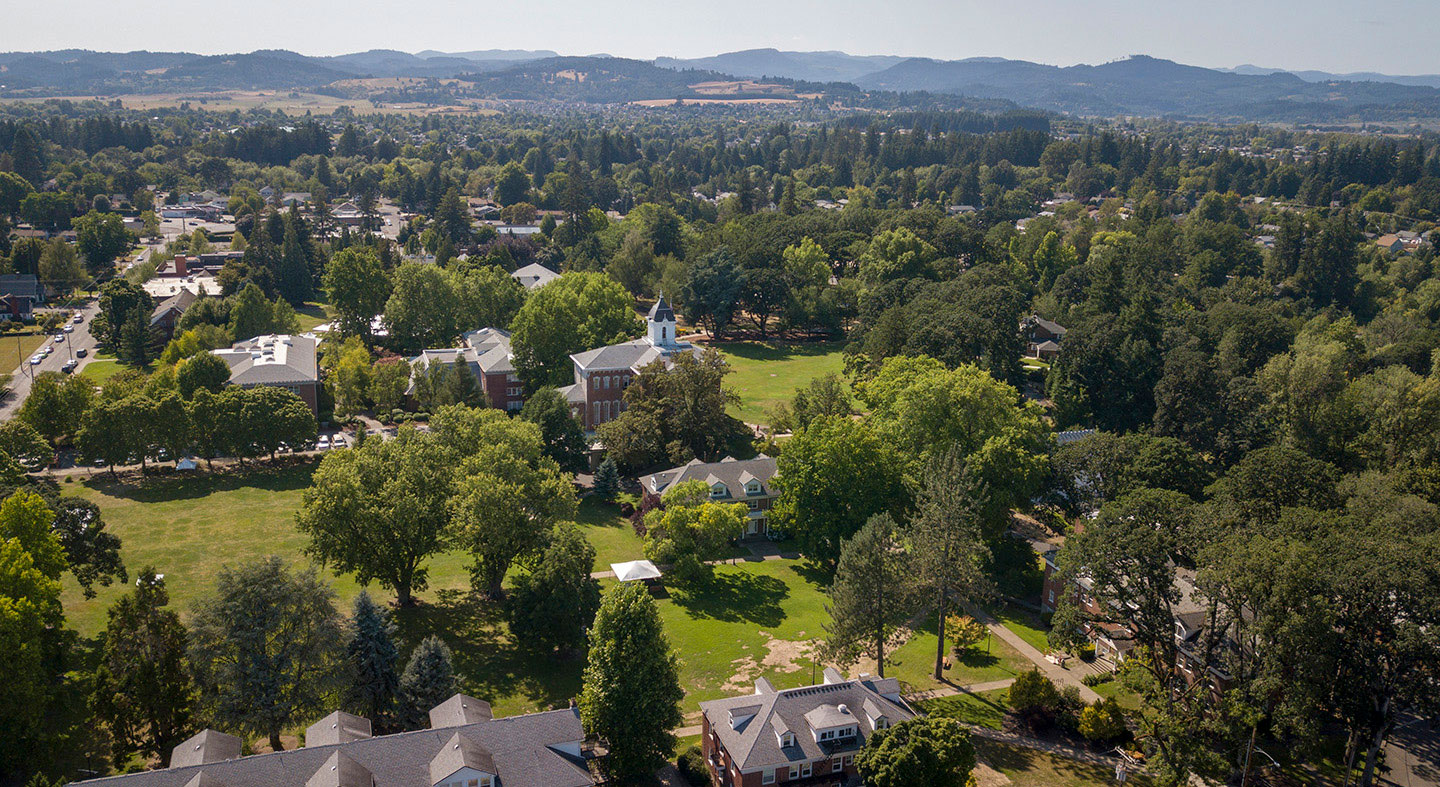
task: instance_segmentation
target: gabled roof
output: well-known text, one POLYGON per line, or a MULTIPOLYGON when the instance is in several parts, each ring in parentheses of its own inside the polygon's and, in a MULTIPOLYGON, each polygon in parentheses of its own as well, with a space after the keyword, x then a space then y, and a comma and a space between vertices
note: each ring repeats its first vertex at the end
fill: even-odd
POLYGON ((27 298, 39 302, 44 300, 44 289, 34 274, 12 274, 10 275, 0 275, 0 295, 10 295, 27 298))
POLYGON ((431 729, 441 729, 462 726, 492 719, 493 712, 490 704, 483 700, 457 693, 429 711, 431 729))
POLYGON ((372 724, 368 719, 341 711, 336 711, 306 728, 305 741, 306 746, 334 745, 372 737, 372 724))
POLYGON ((674 312, 662 292, 648 314, 648 320, 652 321, 664 321, 675 322, 676 318, 674 312))
POLYGON ((701 480, 713 488, 717 483, 724 486, 730 498, 740 501, 750 496, 745 486, 752 480, 760 481, 760 495, 774 494, 769 482, 777 475, 776 459, 760 453, 755 459, 741 460, 728 457, 719 462, 705 463, 694 460, 688 464, 642 477, 640 481, 645 490, 659 495, 675 484, 691 480, 701 480))
POLYGON ((689 352, 699 358, 703 349, 687 343, 677 343, 671 347, 658 347, 645 338, 631 341, 599 348, 576 354, 570 356, 577 369, 585 371, 631 370, 638 371, 658 360, 664 360, 667 367, 672 364, 671 357, 682 352, 689 352))
POLYGON ((491 755, 471 739, 463 737, 457 732, 444 745, 431 761, 429 771, 431 784, 437 784, 463 768, 467 768, 489 774, 496 774, 496 765, 491 755))
POLYGON ((858 735, 844 745, 858 750, 874 730, 870 715, 855 714, 854 709, 866 707, 867 701, 892 723, 912 718, 915 714, 900 696, 900 687, 897 679, 873 679, 863 675, 859 680, 841 681, 775 692, 767 682, 762 686, 758 680, 756 694, 700 703, 701 710, 735 764, 743 771, 826 757, 834 753, 836 744, 828 741, 823 745, 815 740, 813 721, 829 727, 853 724, 858 728, 858 735), (731 726, 731 709, 748 709, 759 703, 752 720, 735 728, 731 726), (780 737, 786 731, 795 732, 795 746, 781 748, 780 737), (841 704, 848 708, 844 715, 838 710, 841 704))
POLYGON ((240 738, 210 729, 205 729, 173 748, 171 759, 171 767, 206 764, 228 760, 240 757, 242 750, 242 742, 240 738))
POLYGON ((1052 336, 1061 337, 1065 336, 1068 331, 1064 326, 1036 315, 1032 315, 1025 318, 1021 321, 1021 326, 1025 329, 1038 327, 1052 336))
POLYGON ((310 778, 304 787, 373 787, 375 781, 371 772, 342 750, 337 749, 331 755, 310 778))
POLYGON ((178 316, 184 313, 199 297, 197 293, 187 287, 182 287, 175 294, 168 297, 158 303, 152 313, 151 324, 154 325, 168 313, 173 312, 178 316))

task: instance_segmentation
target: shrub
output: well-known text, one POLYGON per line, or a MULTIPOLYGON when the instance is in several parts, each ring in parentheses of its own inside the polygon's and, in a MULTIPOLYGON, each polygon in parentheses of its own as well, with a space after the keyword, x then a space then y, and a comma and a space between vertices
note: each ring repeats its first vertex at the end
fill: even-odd
POLYGON ((1095 687, 1109 682, 1114 679, 1114 674, 1109 672, 1103 672, 1101 673, 1093 673, 1082 676, 1081 681, 1082 685, 1089 687, 1095 687))
POLYGON ((1041 727, 1051 721, 1061 705, 1061 696, 1054 683, 1035 669, 1017 675, 1009 690, 1009 703, 1018 716, 1033 728, 1041 727))
POLYGON ((699 787, 710 784, 709 771, 702 752, 699 746, 691 745, 677 759, 677 769, 689 784, 695 787, 699 787))

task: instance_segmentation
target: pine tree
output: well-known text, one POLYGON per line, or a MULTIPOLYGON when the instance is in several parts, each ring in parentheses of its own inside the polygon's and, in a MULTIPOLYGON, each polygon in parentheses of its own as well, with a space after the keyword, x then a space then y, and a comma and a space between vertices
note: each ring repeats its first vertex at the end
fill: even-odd
POLYGON ((585 732, 609 743, 609 755, 599 763, 607 776, 619 780, 651 774, 672 752, 675 740, 671 731, 683 721, 678 704, 684 696, 679 684, 677 660, 666 639, 656 603, 641 583, 627 583, 614 588, 604 597, 591 629, 589 659, 583 674, 583 688, 577 703, 585 732))
POLYGON ((311 276, 305 250, 294 220, 286 218, 284 236, 279 265, 278 286, 281 296, 291 303, 303 303, 311 296, 311 276))
POLYGON ((346 688, 343 703, 351 711, 369 719, 378 729, 393 725, 400 679, 397 670, 399 655, 393 639, 395 627, 388 610, 376 605, 367 592, 363 591, 355 600, 350 639, 346 647, 347 660, 351 673, 351 682, 346 688))
POLYGON ((864 655, 876 660, 880 678, 885 676, 885 655, 896 633, 914 613, 914 575, 912 562, 897 542, 895 521, 888 513, 871 517, 857 534, 844 542, 834 582, 830 588, 827 609, 832 619, 826 627, 827 637, 823 651, 828 657, 848 665, 864 655))
POLYGON ((400 723, 405 729, 420 729, 426 726, 430 710, 458 692, 458 685, 455 678, 450 648, 437 636, 432 635, 421 642, 414 651, 400 679, 401 714, 400 723))
POLYGON ((594 488, 597 494, 604 500, 613 500, 620 488, 620 478, 614 459, 607 456, 597 470, 594 476, 594 488))
POLYGON ((456 361, 453 365, 452 373, 447 377, 447 390, 450 402, 454 404, 461 404, 471 407, 481 407, 485 405, 486 396, 479 386, 477 379, 468 363, 462 359, 456 361))

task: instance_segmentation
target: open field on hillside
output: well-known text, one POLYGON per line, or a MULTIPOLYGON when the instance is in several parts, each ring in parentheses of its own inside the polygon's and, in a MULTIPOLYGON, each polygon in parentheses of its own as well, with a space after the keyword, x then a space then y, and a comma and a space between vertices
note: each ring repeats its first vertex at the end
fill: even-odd
POLYGON ((795 388, 805 385, 812 379, 832 372, 839 373, 843 368, 843 341, 806 343, 756 342, 718 343, 714 345, 731 365, 734 371, 726 379, 726 384, 741 397, 740 405, 731 409, 731 414, 748 423, 768 423, 767 410, 782 402, 791 401, 795 388))
POLYGON ((24 335, 16 334, 0 337, 0 373, 10 373, 28 361, 28 359, 39 347, 45 343, 48 337, 42 333, 24 335))

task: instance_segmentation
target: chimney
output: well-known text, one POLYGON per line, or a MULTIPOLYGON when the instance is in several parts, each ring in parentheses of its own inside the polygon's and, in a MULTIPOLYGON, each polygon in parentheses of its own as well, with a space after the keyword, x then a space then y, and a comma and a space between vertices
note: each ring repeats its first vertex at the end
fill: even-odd
POLYGON ((178 276, 184 276, 188 274, 188 258, 184 255, 176 255, 174 259, 174 273, 178 276))

